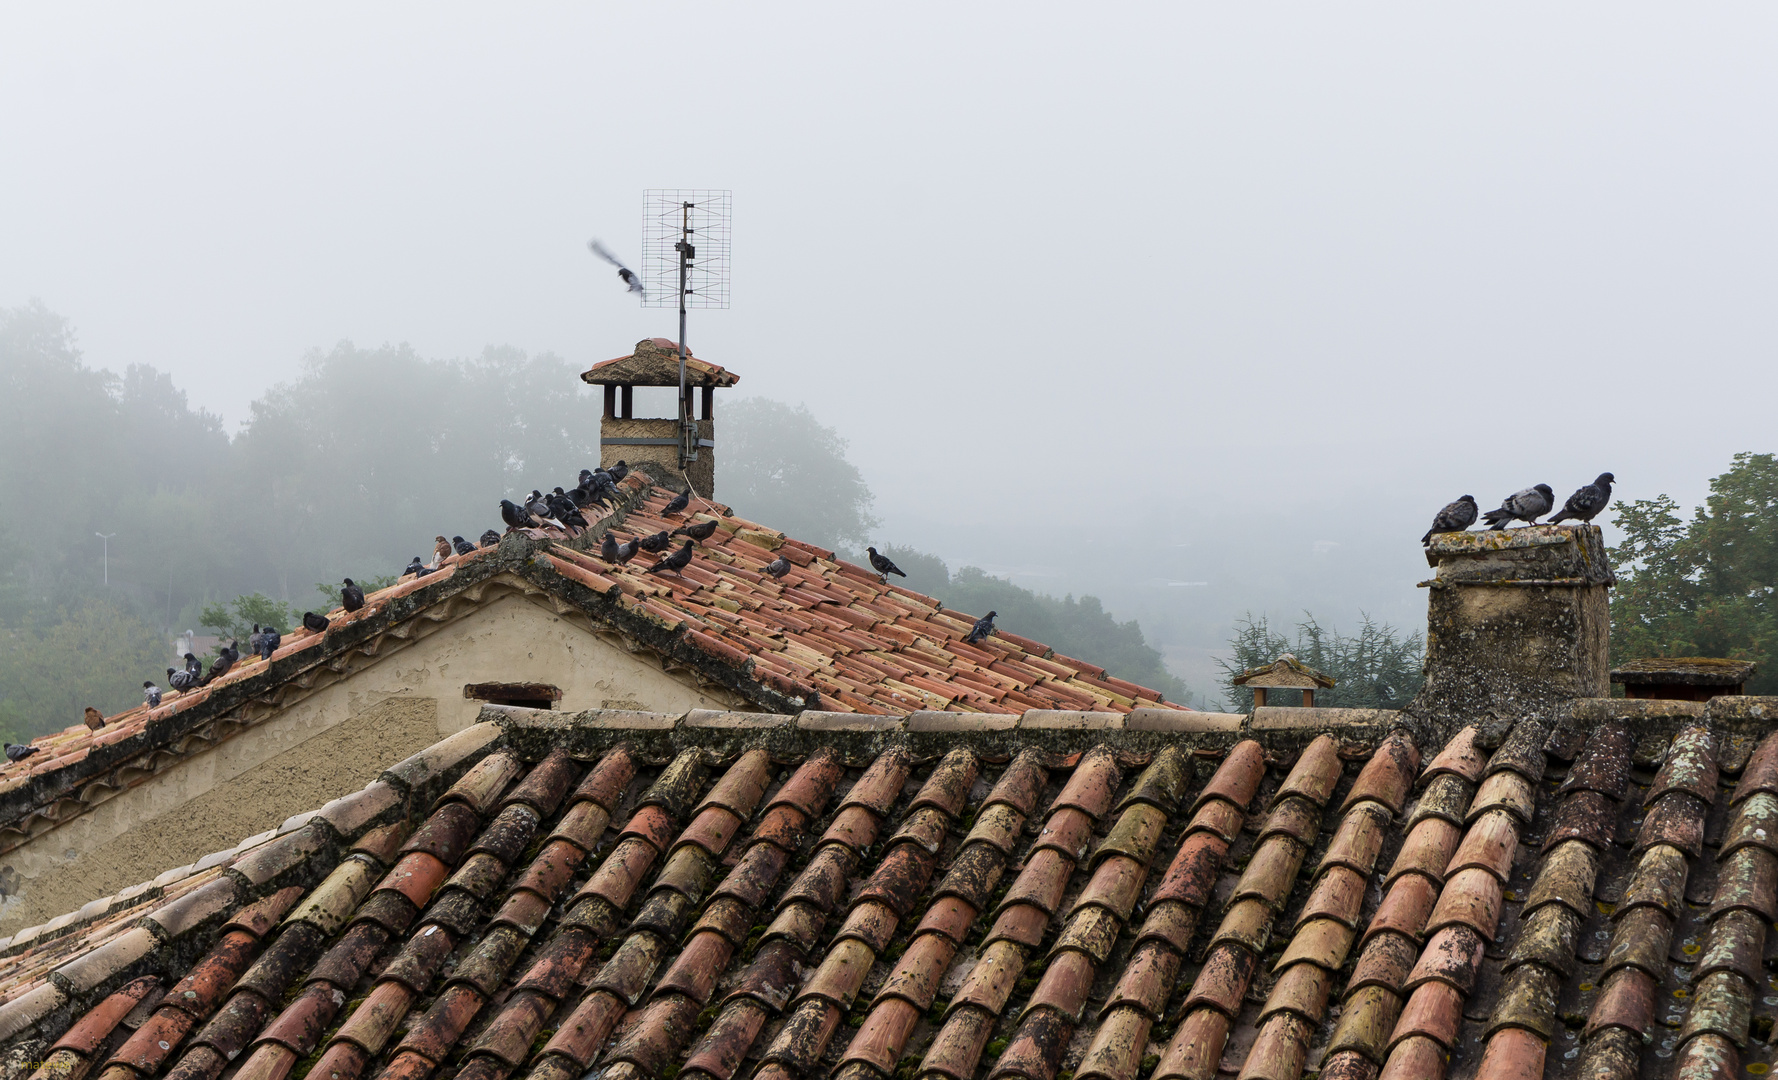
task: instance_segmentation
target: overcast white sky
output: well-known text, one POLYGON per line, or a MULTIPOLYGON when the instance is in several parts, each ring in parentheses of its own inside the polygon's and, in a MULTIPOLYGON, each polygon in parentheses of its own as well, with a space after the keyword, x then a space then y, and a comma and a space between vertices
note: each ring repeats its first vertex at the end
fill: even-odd
POLYGON ((734 189, 733 310, 694 314, 694 350, 741 373, 740 390, 806 404, 846 434, 878 496, 887 538, 1054 578, 1056 589, 1232 575, 1237 594, 1257 550, 1346 559, 1372 609, 1420 611, 1418 537, 1437 506, 1466 491, 1487 502, 1541 480, 1565 493, 1610 468, 1627 499, 1667 492, 1693 503, 1736 450, 1774 450, 1776 9, 1753 4, 851 5, 87 5, 57 2, 0 7, 0 306, 36 297, 74 320, 93 364, 154 363, 232 423, 311 346, 407 340, 426 355, 469 355, 502 343, 594 362, 673 329, 671 312, 639 308, 582 246, 592 234, 633 255, 644 187, 734 189), (1096 556, 1068 557, 1058 541, 1093 545, 1096 556))

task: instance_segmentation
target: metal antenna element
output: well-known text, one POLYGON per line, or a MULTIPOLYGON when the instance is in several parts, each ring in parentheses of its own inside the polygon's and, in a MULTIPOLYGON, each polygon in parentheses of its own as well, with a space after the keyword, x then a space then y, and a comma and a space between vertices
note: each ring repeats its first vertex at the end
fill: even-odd
POLYGON ((722 190, 651 189, 644 192, 645 207, 642 270, 646 291, 642 306, 670 306, 669 295, 676 297, 678 317, 680 467, 698 459, 700 441, 686 381, 687 333, 687 309, 729 307, 729 258, 732 191, 722 190))

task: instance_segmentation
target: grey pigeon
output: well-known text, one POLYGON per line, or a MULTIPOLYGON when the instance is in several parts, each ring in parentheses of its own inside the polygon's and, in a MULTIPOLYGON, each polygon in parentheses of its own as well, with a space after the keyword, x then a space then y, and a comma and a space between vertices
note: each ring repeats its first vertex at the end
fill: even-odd
POLYGON ((612 534, 608 532, 604 535, 601 543, 600 556, 606 563, 616 563, 618 559, 618 542, 612 534))
POLYGON ((1466 494, 1442 508, 1435 517, 1431 527, 1422 539, 1423 546, 1428 544, 1432 535, 1436 533, 1462 531, 1474 524, 1478 515, 1478 508, 1473 496, 1466 494))
POLYGON ((151 681, 145 681, 143 685, 145 702, 149 708, 159 707, 162 699, 162 690, 151 681))
POLYGON ((497 547, 501 538, 499 533, 494 530, 490 529, 484 532, 479 538, 479 547, 484 548, 497 547))
POLYGON ((229 645, 219 649, 217 660, 212 664, 210 670, 200 681, 200 685, 206 685, 228 673, 239 658, 239 653, 236 647, 237 643, 232 641, 229 645))
POLYGON ((617 463, 608 470, 606 470, 613 484, 620 482, 628 475, 630 469, 626 461, 620 459, 617 463))
POLYGON ((191 674, 196 676, 201 674, 202 667, 201 663, 193 653, 187 652, 183 657, 185 664, 185 670, 191 674))
POLYGON ((598 241, 595 239, 588 242, 589 250, 597 256, 617 267, 617 274, 626 285, 629 292, 637 294, 646 299, 646 293, 639 276, 628 267, 598 241))
POLYGON ((661 558, 645 570, 646 574, 654 574, 669 571, 677 572, 684 569, 692 560, 694 541, 687 540, 680 549, 661 558))
POLYGON ((662 531, 655 534, 637 538, 636 542, 641 550, 656 553, 666 549, 670 542, 669 533, 662 531))
POLYGON ((429 568, 425 566, 418 555, 412 557, 411 561, 403 570, 401 576, 413 575, 417 578, 423 577, 432 572, 429 568))
POLYGON ((679 494, 667 503, 662 511, 663 516, 675 515, 685 510, 689 504, 690 495, 689 491, 679 494))
POLYGON ((1580 488, 1568 498, 1562 510, 1549 518, 1546 524, 1556 524, 1567 519, 1589 522, 1606 507, 1610 500, 1615 476, 1608 471, 1599 475, 1593 484, 1580 488))
POLYGON ((39 752, 41 748, 32 745, 24 744, 4 743, 4 750, 7 761, 13 763, 23 760, 39 752))
POLYGON ((263 632, 258 624, 253 624, 252 631, 249 637, 249 651, 251 654, 258 655, 262 654, 263 632))
POLYGON ((365 601, 365 595, 362 589, 349 578, 344 578, 341 590, 342 605, 347 612, 355 612, 363 608, 365 601))
POLYGON ((970 644, 978 644, 994 632, 994 621, 997 616, 997 611, 990 611, 987 615, 977 620, 964 640, 970 644))
POLYGON ((167 673, 170 686, 176 691, 183 693, 192 689, 198 685, 198 676, 187 670, 176 670, 168 667, 167 673))
POLYGON ((1486 512, 1482 517, 1494 531, 1505 529, 1512 520, 1523 520, 1528 525, 1536 524, 1536 518, 1548 512, 1553 505, 1553 491, 1548 484, 1539 484, 1515 493, 1504 500, 1500 508, 1486 512))
POLYGON ((536 528, 539 524, 525 508, 518 505, 509 500, 502 499, 500 503, 503 521, 511 528, 536 528))
POLYGON ((281 646, 281 632, 270 626, 263 627, 258 653, 264 659, 269 662, 273 654, 281 646))
POLYGON ((460 556, 469 554, 476 550, 476 546, 466 541, 461 535, 453 536, 451 541, 456 554, 460 556))
POLYGON ((785 556, 780 556, 765 567, 764 572, 775 579, 781 579, 788 574, 791 564, 785 556))
POLYGON ((329 625, 328 621, 324 616, 311 611, 307 611, 303 614, 302 621, 305 628, 316 634, 325 633, 329 625))
POLYGON ((679 527, 673 531, 672 536, 683 535, 700 542, 709 538, 716 530, 718 526, 717 520, 713 518, 708 520, 694 524, 679 527))
POLYGON ((906 578, 905 573, 886 557, 878 553, 874 547, 868 547, 867 551, 870 564, 878 573, 883 583, 887 584, 887 577, 892 574, 906 578))

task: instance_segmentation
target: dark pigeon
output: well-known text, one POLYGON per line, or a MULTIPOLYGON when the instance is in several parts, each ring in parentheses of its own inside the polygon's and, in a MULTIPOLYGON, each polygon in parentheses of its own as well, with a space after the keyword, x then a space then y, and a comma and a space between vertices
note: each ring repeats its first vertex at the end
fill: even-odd
POLYGON ((143 685, 145 702, 149 708, 159 707, 162 700, 162 690, 151 681, 145 681, 143 685))
POLYGON ((555 516, 547 502, 543 499, 542 494, 539 490, 533 489, 524 508, 529 513, 546 524, 558 523, 553 520, 555 516))
POLYGON ((991 611, 987 615, 977 620, 964 640, 968 643, 973 644, 980 643, 994 632, 994 621, 997 616, 997 611, 991 611))
POLYGON ((536 528, 539 524, 526 509, 506 499, 500 501, 502 519, 510 528, 536 528))
POLYGON ((262 658, 269 662, 273 653, 281 646, 281 632, 270 626, 263 628, 259 654, 262 658))
POLYGON ((616 563, 618 559, 618 542, 611 533, 607 532, 602 539, 600 551, 600 556, 606 563, 616 563))
POLYGON ((1556 524, 1570 518, 1582 522, 1589 522, 1606 507, 1610 500, 1615 477, 1610 471, 1599 475, 1593 484, 1580 488, 1568 498, 1562 510, 1549 518, 1546 524, 1556 524))
POLYGON ((169 684, 174 690, 182 693, 190 690, 198 685, 198 676, 188 670, 176 670, 168 667, 167 672, 169 684))
POLYGON ((202 667, 201 663, 193 653, 187 652, 183 657, 185 665, 185 670, 195 676, 201 674, 202 667))
POLYGON ((905 573, 886 557, 878 553, 874 547, 868 547, 867 552, 870 564, 879 574, 882 581, 886 584, 889 574, 906 577, 905 573))
POLYGON ((641 550, 656 553, 666 549, 671 541, 668 532, 663 531, 654 534, 637 538, 636 542, 641 550))
POLYGON ((637 294, 646 300, 646 293, 639 276, 629 268, 596 239, 588 241, 588 247, 595 255, 617 267, 617 274, 626 285, 629 292, 637 294))
POLYGON ((237 643, 231 642, 229 646, 223 647, 219 651, 217 660, 213 663, 209 671, 200 681, 200 685, 207 685, 226 674, 238 660, 240 655, 236 647, 237 643))
POLYGON ((1548 484, 1539 484, 1515 493, 1504 500, 1500 508, 1486 512, 1483 517, 1492 530, 1503 530, 1514 520, 1524 520, 1527 525, 1536 524, 1536 518, 1548 512, 1553 507, 1553 491, 1548 484))
POLYGON ((1473 496, 1466 494, 1442 508, 1436 516, 1431 527, 1422 539, 1423 546, 1429 543, 1431 536, 1436 533, 1462 531, 1474 524, 1478 515, 1478 508, 1473 496))
POLYGON ((344 578, 341 590, 342 605, 347 612, 355 612, 361 609, 365 603, 365 596, 361 588, 355 584, 350 578, 344 578))
POLYGON ((263 632, 258 624, 253 624, 252 631, 249 637, 249 650, 250 654, 258 655, 262 653, 263 632))
POLYGON ((462 536, 452 536, 452 544, 456 554, 460 556, 469 554, 477 550, 476 546, 465 540, 462 536))
POLYGON ((633 558, 639 549, 639 543, 636 539, 617 545, 615 560, 618 565, 624 565, 633 558))
POLYGON ((666 504, 662 511, 663 516, 674 515, 684 511, 689 504, 690 495, 689 490, 676 496, 666 504))
POLYGON ((501 538, 499 533, 494 530, 490 529, 484 532, 479 538, 479 547, 484 548, 497 547, 501 538))
POLYGON ((684 569, 692 560, 694 543, 688 539, 680 549, 661 558, 648 568, 644 573, 652 574, 670 571, 676 572, 684 569))
POLYGON ((628 475, 630 469, 626 462, 620 459, 616 464, 606 471, 610 478, 613 484, 620 482, 628 475))
POLYGON ((412 575, 416 577, 424 577, 432 571, 423 564, 420 557, 415 555, 404 569, 401 576, 412 575))
POLYGON ((21 761, 39 752, 41 748, 31 745, 24 744, 4 743, 4 750, 7 761, 13 763, 21 761))
POLYGON ((328 621, 324 616, 308 610, 303 616, 302 620, 304 627, 316 634, 325 633, 329 625, 328 621))
POLYGON ((785 556, 780 556, 765 567, 765 573, 775 579, 781 579, 790 572, 791 564, 785 556))
POLYGON ((708 520, 694 524, 678 527, 671 535, 683 535, 700 542, 709 538, 716 530, 718 526, 717 520, 713 518, 708 520))

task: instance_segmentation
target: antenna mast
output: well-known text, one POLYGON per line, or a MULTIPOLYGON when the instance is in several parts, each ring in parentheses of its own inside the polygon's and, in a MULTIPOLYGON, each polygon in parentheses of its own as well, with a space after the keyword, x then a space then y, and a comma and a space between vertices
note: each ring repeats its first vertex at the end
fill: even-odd
POLYGON ((723 308, 729 307, 728 282, 731 192, 726 190, 653 189, 646 191, 642 275, 649 284, 643 306, 666 306, 665 296, 670 289, 676 297, 679 317, 678 344, 679 369, 678 376, 679 463, 682 469, 698 459, 700 449, 711 444, 701 437, 687 381, 687 312, 690 307, 723 308))

